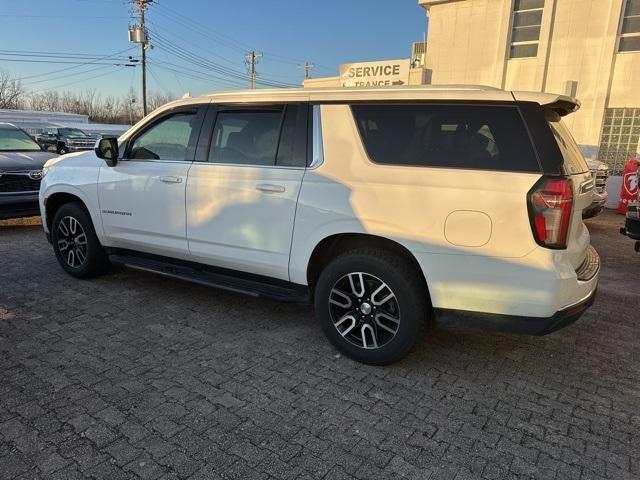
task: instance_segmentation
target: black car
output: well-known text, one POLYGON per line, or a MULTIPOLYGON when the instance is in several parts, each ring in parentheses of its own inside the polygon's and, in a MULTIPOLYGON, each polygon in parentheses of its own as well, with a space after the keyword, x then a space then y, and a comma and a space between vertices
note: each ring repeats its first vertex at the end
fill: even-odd
POLYGON ((61 127, 59 128, 50 128, 35 138, 46 151, 54 151, 59 154, 64 154, 75 151, 90 150, 94 148, 96 141, 101 137, 89 134, 78 128, 61 127))
POLYGON ((45 162, 56 155, 43 150, 39 144, 23 130, 11 124, 0 123, 0 219, 14 218, 39 215, 38 197, 43 166, 45 162))
POLYGON ((640 202, 629 203, 627 214, 626 213, 625 226, 619 231, 623 234, 636 241, 635 246, 635 251, 640 253, 640 202))

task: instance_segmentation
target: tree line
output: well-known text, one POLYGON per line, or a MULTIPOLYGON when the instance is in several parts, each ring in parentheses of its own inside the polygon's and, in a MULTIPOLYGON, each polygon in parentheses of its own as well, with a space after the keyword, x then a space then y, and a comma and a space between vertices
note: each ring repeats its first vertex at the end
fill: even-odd
MULTIPOLYGON (((104 97, 93 87, 80 92, 49 90, 38 92, 31 92, 24 88, 20 80, 13 77, 8 72, 0 71, 0 109, 13 109, 72 113, 88 115, 90 122, 118 124, 133 124, 142 118, 142 104, 133 88, 129 89, 128 93, 122 96, 109 95, 104 97)), ((151 92, 147 97, 148 111, 152 111, 156 108, 176 98, 170 93, 151 92)))

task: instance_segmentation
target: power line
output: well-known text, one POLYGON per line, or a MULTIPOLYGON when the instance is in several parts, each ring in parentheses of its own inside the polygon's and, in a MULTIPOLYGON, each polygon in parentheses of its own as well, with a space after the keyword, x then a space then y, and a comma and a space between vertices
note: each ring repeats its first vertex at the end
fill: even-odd
MULTIPOLYGON (((152 62, 155 68, 159 68, 175 74, 182 77, 191 79, 198 80, 205 83, 210 84, 212 80, 212 76, 206 73, 189 70, 185 70, 182 68, 178 69, 170 67, 165 66, 165 64, 157 64, 156 62, 152 62)), ((223 79, 223 78, 215 79, 222 83, 226 83, 228 86, 237 89, 242 87, 233 81, 223 79)))
POLYGON ((246 85, 246 80, 241 82, 241 81, 233 78, 225 77, 205 71, 201 71, 188 66, 180 65, 170 62, 163 62, 155 60, 151 60, 150 64, 157 66, 168 66, 172 68, 170 69, 178 74, 182 74, 186 72, 201 76, 202 79, 206 78, 209 82, 213 79, 225 83, 229 84, 235 87, 240 88, 246 85))
POLYGON ((54 52, 19 51, 9 50, 0 50, 0 55, 27 57, 54 58, 70 59, 93 60, 99 60, 104 59, 106 55, 77 54, 72 53, 54 52))
MULTIPOLYGON (((96 60, 92 60, 87 62, 84 64, 61 68, 48 72, 26 76, 20 78, 19 80, 22 81, 33 78, 42 77, 56 74, 64 71, 65 72, 76 69, 81 68, 84 66, 94 65, 96 62, 96 60)), ((97 60, 104 60, 112 58, 127 52, 131 51, 133 47, 132 47, 101 57, 97 60)), ((30 52, 33 53, 38 53, 36 52, 30 52)))
POLYGON ((43 15, 21 14, 0 14, 0 17, 21 18, 44 18, 48 19, 52 18, 67 19, 124 19, 128 17, 116 16, 80 16, 58 15, 43 15))
POLYGON ((180 23, 190 29, 204 36, 214 40, 217 44, 226 45, 229 49, 234 49, 239 52, 244 52, 249 49, 253 49, 253 47, 238 41, 224 34, 214 31, 210 27, 188 17, 177 11, 163 5, 159 5, 160 10, 164 10, 169 13, 164 15, 165 17, 170 19, 177 23, 180 23))
MULTIPOLYGON (((231 66, 237 66, 238 64, 237 60, 233 60, 222 56, 218 53, 212 52, 210 48, 205 48, 201 45, 190 42, 183 38, 180 38, 180 40, 190 47, 201 52, 205 52, 210 55, 231 66)), ((154 31, 159 33, 161 32, 163 36, 169 36, 174 38, 177 36, 171 32, 159 27, 155 23, 151 22, 154 27, 154 31)), ((246 50, 240 50, 244 53, 246 50)))
MULTIPOLYGON (((191 65, 196 65, 207 70, 213 71, 225 77, 241 80, 246 82, 251 80, 251 76, 243 72, 235 70, 207 59, 188 50, 174 43, 158 34, 150 30, 151 37, 155 45, 191 65)), ((282 82, 274 81, 266 79, 257 80, 257 83, 265 86, 280 87, 289 87, 293 85, 282 82)))
MULTIPOLYGON (((177 11, 158 3, 158 8, 157 13, 166 18, 192 31, 212 40, 221 45, 238 52, 243 52, 255 50, 255 47, 236 40, 229 36, 213 30, 208 26, 186 16, 177 11)), ((269 51, 261 50, 264 55, 264 62, 269 61, 291 65, 295 66, 303 62, 303 60, 290 57, 274 53, 269 51)), ((316 68, 322 70, 333 73, 336 69, 315 63, 316 68)))
POLYGON ((60 85, 54 86, 56 87, 45 88, 31 92, 32 93, 40 93, 44 91, 50 90, 54 90, 62 88, 80 83, 85 82, 92 79, 104 77, 121 71, 126 67, 120 67, 115 70, 86 78, 72 82, 60 85))
POLYGON ((101 66, 80 72, 75 72, 68 74, 58 76, 45 79, 37 80, 25 83, 24 86, 29 86, 37 84, 55 81, 65 78, 71 77, 75 77, 79 75, 82 75, 96 71, 103 70, 109 68, 109 66, 105 66, 101 66))
MULTIPOLYGON (((0 61, 10 62, 33 63, 59 64, 67 64, 82 65, 86 65, 86 62, 73 61, 53 60, 26 59, 7 58, 0 58, 0 61)), ((125 63, 127 62, 121 62, 117 63, 93 63, 96 65, 127 66, 125 63)), ((133 64, 129 66, 134 66, 133 64)))
POLYGON ((153 70, 154 69, 149 69, 149 72, 155 81, 156 85, 167 94, 171 94, 171 93, 160 80, 153 70))
MULTIPOLYGON (((179 91, 182 92, 186 91, 183 86, 181 81, 179 80, 178 75, 174 72, 172 72, 177 84, 179 88, 179 91)), ((168 63, 169 57, 166 51, 162 50, 162 52, 168 63)), ((155 23, 151 20, 150 23, 155 27, 153 28, 157 28, 155 23)))

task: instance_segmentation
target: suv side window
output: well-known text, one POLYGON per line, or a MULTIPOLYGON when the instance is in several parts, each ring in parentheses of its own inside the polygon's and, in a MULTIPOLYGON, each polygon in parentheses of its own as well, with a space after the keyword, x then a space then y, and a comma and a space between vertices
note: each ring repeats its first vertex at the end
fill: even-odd
POLYGON ((561 117, 553 112, 548 112, 547 115, 550 127, 562 154, 564 160, 563 164, 565 173, 569 175, 588 172, 589 168, 572 135, 562 120, 561 117))
POLYGON ((307 163, 307 139, 308 131, 307 124, 309 120, 308 105, 290 104, 286 107, 280 138, 276 162, 277 166, 306 167, 307 163))
POLYGON ((251 108, 223 109, 218 111, 212 134, 210 149, 207 161, 211 163, 264 166, 306 166, 306 154, 307 110, 306 106, 292 105, 277 105, 251 108))
POLYGON ((517 107, 506 106, 476 105, 393 104, 389 105, 363 104, 351 106, 364 144, 370 159, 375 163, 398 165, 526 172, 540 172, 540 168, 527 131, 517 107))
POLYGON ((270 108, 258 109, 223 110, 218 112, 212 138, 208 161, 214 163, 274 166, 280 128, 282 120, 283 106, 270 108))
POLYGON ((198 116, 195 111, 181 111, 163 118, 134 139, 130 146, 127 158, 132 159, 189 161, 189 150, 190 140, 199 126, 198 116))

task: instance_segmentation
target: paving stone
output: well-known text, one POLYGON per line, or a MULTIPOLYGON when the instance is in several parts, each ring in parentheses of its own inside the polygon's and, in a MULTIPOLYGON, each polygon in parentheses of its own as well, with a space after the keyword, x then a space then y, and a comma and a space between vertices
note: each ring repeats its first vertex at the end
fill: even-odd
POLYGON ((624 218, 607 212, 587 224, 603 263, 597 301, 578 323, 546 337, 527 337, 437 329, 430 338, 421 340, 407 359, 385 369, 362 365, 337 355, 324 338, 309 306, 279 304, 120 268, 91 282, 80 282, 62 273, 39 227, 0 227, 0 479, 64 480, 87 479, 286 479, 413 478, 445 480, 490 479, 640 479, 640 400, 636 386, 640 384, 639 325, 640 283, 632 281, 640 267, 628 239, 616 233, 624 218))

